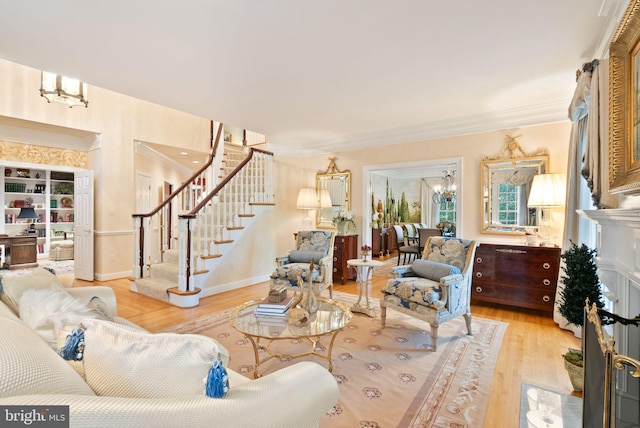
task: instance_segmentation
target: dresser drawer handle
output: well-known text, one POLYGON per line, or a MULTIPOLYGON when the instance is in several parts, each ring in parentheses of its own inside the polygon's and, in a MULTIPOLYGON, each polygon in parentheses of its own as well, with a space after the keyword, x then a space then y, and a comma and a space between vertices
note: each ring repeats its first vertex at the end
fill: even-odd
POLYGON ((334 257, 333 262, 334 260, 334 262, 338 260, 337 257, 334 257))
POLYGON ((551 283, 552 282, 548 279, 544 279, 543 282, 543 283, 545 286, 549 286, 551 283))
POLYGON ((475 290, 478 293, 482 293, 483 291, 482 287, 478 286, 477 286, 475 290))
POLYGON ((333 270, 334 273, 338 271, 337 267, 336 269, 335 267, 333 270))
POLYGON ((543 263, 543 268, 547 270, 550 269, 551 266, 550 263, 543 263))
POLYGON ((482 272, 476 272, 476 276, 477 278, 481 278, 483 276, 482 272))
POLYGON ((477 257, 476 260, 477 263, 482 263, 483 261, 481 257, 477 257))
POLYGON ((550 297, 548 295, 544 295, 546 296, 543 296, 542 300, 545 302, 549 302, 550 301, 550 297))

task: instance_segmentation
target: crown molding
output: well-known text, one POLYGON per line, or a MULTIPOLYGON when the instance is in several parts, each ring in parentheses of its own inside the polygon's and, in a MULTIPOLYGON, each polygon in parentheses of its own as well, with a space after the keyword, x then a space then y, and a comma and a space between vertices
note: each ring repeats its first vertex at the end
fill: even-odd
POLYGON ((492 131, 566 121, 568 120, 568 107, 571 100, 561 100, 542 104, 449 119, 418 124, 366 133, 354 134, 299 146, 275 143, 270 143, 270 149, 279 155, 303 156, 362 149, 438 139, 453 136, 473 134, 492 131))

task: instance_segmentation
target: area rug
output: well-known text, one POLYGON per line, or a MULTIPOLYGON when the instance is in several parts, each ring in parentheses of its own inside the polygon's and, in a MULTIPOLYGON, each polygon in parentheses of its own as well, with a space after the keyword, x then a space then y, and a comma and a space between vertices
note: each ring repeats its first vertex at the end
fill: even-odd
MULTIPOLYGON (((332 353, 333 374, 339 384, 340 394, 339 402, 321 421, 320 427, 482 427, 486 415, 491 381, 501 343, 507 324, 475 317, 472 322, 473 336, 468 336, 463 318, 455 319, 440 326, 437 352, 427 351, 430 341, 428 324, 388 309, 386 328, 382 329, 378 312, 376 319, 356 313, 347 327, 338 334, 332 353)), ((174 327, 167 331, 204 334, 220 341, 230 352, 229 368, 250 377, 254 363, 252 345, 243 335, 230 326, 228 319, 231 309, 174 327)), ((274 359, 261 366, 261 372, 269 373, 300 360, 282 361, 274 359)), ((334 291, 334 299, 352 305, 358 296, 334 291)), ((327 367, 326 361, 307 357, 327 367)), ((323 339, 319 343, 326 351, 327 340, 323 339)))
MULTIPOLYGON (((57 275, 65 275, 74 273, 74 260, 64 260, 58 261, 48 260, 38 261, 39 267, 43 267, 53 269, 57 275)), ((19 276, 27 273, 32 269, 16 269, 12 270, 4 269, 0 271, 0 276, 19 276)))
POLYGON ((522 383, 521 394, 520 419, 520 428, 528 428, 532 426, 542 426, 572 428, 580 428, 582 425, 582 399, 577 397, 557 392, 544 388, 526 383, 522 383))
MULTIPOLYGON (((384 264, 384 265, 374 270, 373 275, 382 276, 392 278, 393 274, 392 273, 392 269, 398 265, 398 260, 396 255, 395 257, 391 257, 386 260, 381 260, 384 264)), ((402 263, 402 258, 401 261, 402 263)))

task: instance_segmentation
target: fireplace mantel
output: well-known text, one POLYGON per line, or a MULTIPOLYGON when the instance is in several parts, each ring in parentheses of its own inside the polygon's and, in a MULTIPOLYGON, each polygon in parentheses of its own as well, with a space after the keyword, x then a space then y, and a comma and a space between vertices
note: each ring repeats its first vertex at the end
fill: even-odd
POLYGON ((594 221, 598 226, 598 249, 597 263, 601 280, 605 288, 605 297, 608 301, 606 306, 610 311, 627 318, 631 318, 637 315, 640 307, 640 209, 605 209, 603 210, 593 210, 577 211, 580 215, 594 221))
MULTIPOLYGON (((597 264, 600 278, 604 287, 605 305, 606 309, 625 318, 635 318, 640 312, 640 209, 608 209, 602 210, 577 211, 580 215, 594 221, 598 226, 597 264)), ((622 371, 617 370, 616 383, 616 404, 615 415, 625 421, 636 421, 624 426, 637 426, 639 403, 639 395, 638 378, 633 379, 626 375, 621 375, 622 371)), ((640 356, 640 334, 637 327, 633 326, 625 328, 618 324, 612 329, 616 352, 638 360, 640 356)))

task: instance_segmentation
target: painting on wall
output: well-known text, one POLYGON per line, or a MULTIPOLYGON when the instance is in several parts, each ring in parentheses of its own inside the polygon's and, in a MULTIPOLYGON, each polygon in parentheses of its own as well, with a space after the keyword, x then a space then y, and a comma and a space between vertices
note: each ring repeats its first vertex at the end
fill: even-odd
POLYGON ((420 179, 396 179, 376 174, 371 174, 372 188, 372 211, 375 217, 371 220, 377 221, 382 220, 382 224, 401 223, 409 222, 413 223, 417 223, 421 222, 421 197, 420 193, 421 189, 420 179))

